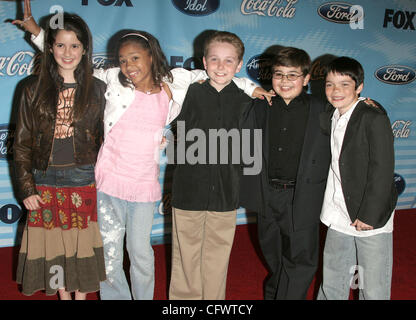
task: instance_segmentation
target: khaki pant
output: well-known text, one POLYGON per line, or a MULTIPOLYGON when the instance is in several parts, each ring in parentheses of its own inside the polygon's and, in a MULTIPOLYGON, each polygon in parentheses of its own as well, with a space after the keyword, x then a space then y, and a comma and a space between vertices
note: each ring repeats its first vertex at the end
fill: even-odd
POLYGON ((236 210, 225 212, 201 211, 190 211, 173 208, 172 217, 172 269, 169 293, 169 299, 173 300, 178 299, 185 300, 189 299, 200 300, 224 300, 225 296, 226 282, 229 259, 234 237, 236 224, 236 210))

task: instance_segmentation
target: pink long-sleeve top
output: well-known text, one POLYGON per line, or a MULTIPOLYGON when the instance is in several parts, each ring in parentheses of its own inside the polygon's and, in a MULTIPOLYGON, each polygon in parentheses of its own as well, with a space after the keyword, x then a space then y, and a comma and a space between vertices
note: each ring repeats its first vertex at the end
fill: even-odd
POLYGON ((147 94, 136 90, 134 100, 119 120, 108 133, 98 155, 95 171, 97 189, 109 195, 125 200, 135 202, 153 202, 161 199, 161 188, 158 180, 159 172, 159 154, 162 135, 169 109, 169 99, 163 88, 159 93, 147 94))

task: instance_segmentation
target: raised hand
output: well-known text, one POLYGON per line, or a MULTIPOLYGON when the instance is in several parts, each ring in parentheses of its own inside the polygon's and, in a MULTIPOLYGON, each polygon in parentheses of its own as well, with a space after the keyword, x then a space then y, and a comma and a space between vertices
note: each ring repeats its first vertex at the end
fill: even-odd
POLYGON ((11 22, 12 24, 17 25, 24 29, 26 31, 27 31, 36 36, 40 33, 41 29, 33 17, 31 11, 31 7, 30 0, 24 0, 24 15, 23 20, 17 20, 19 19, 13 20, 11 22))

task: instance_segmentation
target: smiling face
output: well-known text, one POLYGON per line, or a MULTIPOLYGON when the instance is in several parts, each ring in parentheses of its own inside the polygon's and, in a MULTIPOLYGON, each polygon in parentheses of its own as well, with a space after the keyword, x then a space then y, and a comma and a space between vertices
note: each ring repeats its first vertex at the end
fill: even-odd
POLYGON ((74 76, 74 72, 77 67, 81 61, 83 56, 85 52, 84 48, 82 44, 78 39, 75 33, 76 32, 64 30, 60 30, 56 35, 55 41, 52 46, 50 50, 53 55, 58 67, 59 74, 64 78, 64 82, 75 82, 74 76))
POLYGON ((207 48, 207 54, 203 58, 203 63, 210 80, 210 84, 219 91, 220 91, 231 82, 234 75, 240 71, 243 63, 243 61, 239 59, 237 50, 231 43, 226 42, 212 41, 207 48))
POLYGON ((309 74, 305 76, 303 75, 301 67, 274 66, 273 71, 272 86, 275 92, 284 100, 287 105, 295 98, 301 94, 304 86, 308 84, 310 78, 309 74), (297 77, 296 80, 288 80, 287 75, 292 75, 297 77), (281 74, 286 75, 279 79, 274 77, 275 73, 276 75, 281 74))
POLYGON ((131 81, 137 89, 144 89, 149 87, 153 83, 151 70, 152 66, 152 58, 148 50, 141 47, 140 45, 133 42, 128 42, 121 46, 119 50, 119 60, 121 72, 131 81))
POLYGON ((358 99, 359 95, 363 88, 363 84, 355 88, 356 83, 350 76, 332 72, 330 72, 326 77, 325 90, 328 101, 336 108, 338 109, 341 115, 348 111, 354 104, 358 99))

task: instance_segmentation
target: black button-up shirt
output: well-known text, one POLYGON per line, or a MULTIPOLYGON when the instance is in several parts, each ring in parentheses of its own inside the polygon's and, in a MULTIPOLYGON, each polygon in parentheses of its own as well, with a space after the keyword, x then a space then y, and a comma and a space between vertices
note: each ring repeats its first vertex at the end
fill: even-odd
MULTIPOLYGON (((176 166, 173 178, 172 197, 172 206, 183 210, 204 211, 230 211, 238 208, 239 196, 239 186, 241 171, 240 160, 236 164, 232 164, 232 145, 240 145, 241 129, 242 122, 252 105, 252 99, 247 96, 232 82, 219 92, 209 84, 206 80, 203 84, 195 83, 190 86, 183 104, 181 112, 177 119, 177 127, 176 166), (221 138, 210 138, 210 132, 215 133, 220 129, 225 130, 223 137, 227 137, 228 144, 225 150, 221 150, 220 145, 221 138), (226 163, 220 162, 221 157, 225 153, 229 154, 226 163), (205 139, 205 148, 198 148, 199 144, 205 139), (198 159, 198 163, 192 163, 190 155, 198 159), (230 137, 238 131, 238 139, 230 137), (182 124, 185 123, 185 130, 181 129, 182 124), (189 141, 185 141, 185 136, 189 133, 187 137, 189 141), (186 158, 182 155, 186 151, 186 158), (191 133, 196 133, 190 137, 191 133)), ((239 151, 237 155, 233 155, 241 159, 239 151)))
POLYGON ((277 96, 272 99, 273 102, 270 108, 269 127, 269 178, 277 178, 287 180, 296 180, 297 172, 302 149, 309 111, 309 104, 305 93, 302 93, 287 105, 281 97, 277 96))

